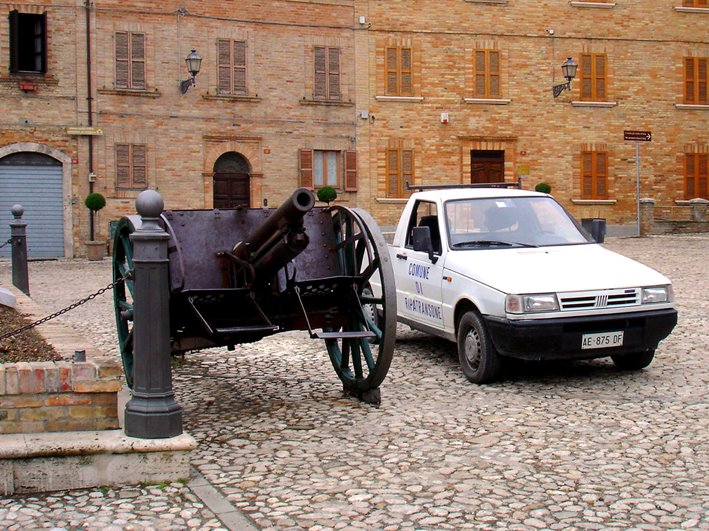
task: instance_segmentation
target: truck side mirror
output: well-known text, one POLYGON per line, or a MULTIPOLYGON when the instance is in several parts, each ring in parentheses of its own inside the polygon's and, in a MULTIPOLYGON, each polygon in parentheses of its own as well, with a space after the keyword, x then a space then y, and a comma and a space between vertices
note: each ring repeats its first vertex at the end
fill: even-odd
POLYGON ((414 251, 426 252, 431 262, 435 264, 439 258, 434 255, 430 227, 426 226, 418 226, 412 228, 412 242, 414 251))

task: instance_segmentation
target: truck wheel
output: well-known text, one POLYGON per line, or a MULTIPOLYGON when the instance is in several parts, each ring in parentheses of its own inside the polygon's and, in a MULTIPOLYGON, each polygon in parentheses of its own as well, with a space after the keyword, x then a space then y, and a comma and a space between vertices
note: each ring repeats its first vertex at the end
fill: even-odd
POLYGON ((655 352, 654 348, 647 351, 631 353, 621 355, 611 356, 611 358, 617 367, 624 370, 640 370, 650 365, 653 360, 655 352))
POLYGON ((469 381, 480 384, 494 381, 498 378, 501 368, 501 360, 493 345, 482 319, 476 312, 469 311, 461 317, 458 327, 458 346, 459 362, 463 373, 469 381))

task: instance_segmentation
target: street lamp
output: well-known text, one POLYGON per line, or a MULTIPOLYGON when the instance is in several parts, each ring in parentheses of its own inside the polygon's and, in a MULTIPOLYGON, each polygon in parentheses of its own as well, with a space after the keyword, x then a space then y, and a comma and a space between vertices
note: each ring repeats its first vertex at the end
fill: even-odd
POLYGON ((562 72, 567 82, 553 86, 553 96, 557 97, 565 90, 570 90, 571 86, 571 82, 575 76, 578 65, 579 64, 575 63, 571 57, 567 57, 566 61, 561 65, 562 72))
POLYGON ((197 50, 192 49, 191 53, 187 56, 185 60, 188 72, 191 76, 189 80, 182 81, 180 86, 182 94, 186 93, 190 86, 196 86, 195 79, 196 75, 199 73, 201 64, 202 58, 196 51, 197 50))

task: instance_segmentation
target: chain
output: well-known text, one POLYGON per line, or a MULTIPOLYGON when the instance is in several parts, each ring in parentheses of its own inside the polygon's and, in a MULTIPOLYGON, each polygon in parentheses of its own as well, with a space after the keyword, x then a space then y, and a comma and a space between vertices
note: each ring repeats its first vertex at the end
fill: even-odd
POLYGON ((12 242, 12 238, 9 238, 7 241, 0 244, 0 249, 1 249, 12 242))
POLYGON ((82 299, 50 315, 36 321, 4 334, 0 336, 0 341, 19 334, 27 330, 35 327, 64 314, 92 300, 107 291, 112 289, 132 276, 132 271, 128 271, 123 276, 104 287, 82 299))

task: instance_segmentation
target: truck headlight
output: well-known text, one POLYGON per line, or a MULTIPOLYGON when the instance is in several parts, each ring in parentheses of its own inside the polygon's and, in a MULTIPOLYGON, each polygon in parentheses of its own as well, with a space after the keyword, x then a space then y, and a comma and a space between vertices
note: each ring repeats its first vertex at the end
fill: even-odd
POLYGON ((642 304, 663 303, 668 303, 673 301, 673 294, 671 285, 667 285, 665 286, 659 286, 647 288, 642 288, 642 304))
POLYGON ((549 294, 517 295, 506 295, 505 306, 506 312, 516 314, 558 311, 559 307, 556 294, 549 294))

